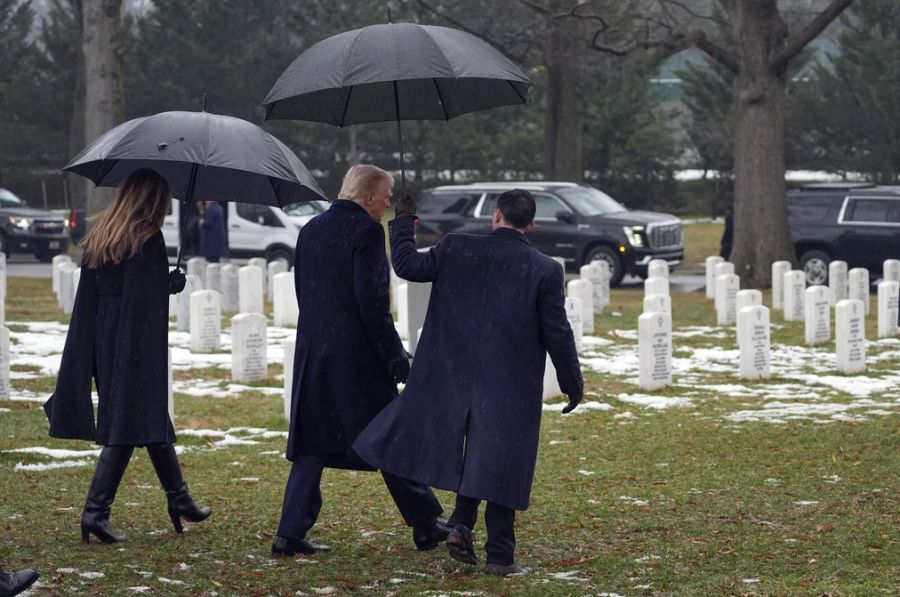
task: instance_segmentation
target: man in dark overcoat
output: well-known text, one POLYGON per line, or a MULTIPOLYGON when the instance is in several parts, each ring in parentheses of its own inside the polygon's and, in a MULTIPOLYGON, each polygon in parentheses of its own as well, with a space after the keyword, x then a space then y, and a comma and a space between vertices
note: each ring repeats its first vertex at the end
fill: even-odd
POLYGON ((206 200, 204 212, 199 220, 200 253, 209 263, 218 263, 220 259, 228 256, 228 246, 226 232, 226 226, 223 207, 216 201, 206 200))
POLYGON ((504 575, 523 571, 515 563, 514 511, 527 509, 536 461, 542 405, 543 377, 547 352, 556 368, 560 388, 571 400, 563 412, 570 412, 582 398, 583 383, 572 331, 564 311, 564 272, 557 262, 533 248, 525 234, 534 227, 535 203, 528 191, 514 190, 499 196, 493 219, 493 231, 490 235, 447 234, 437 246, 421 254, 415 249, 413 217, 415 202, 397 206, 398 217, 390 223, 392 262, 397 275, 413 282, 433 282, 427 314, 408 383, 402 395, 381 412, 360 436, 353 447, 366 462, 382 470, 432 486, 457 492, 456 508, 448 523, 455 527, 446 541, 452 557, 475 564, 471 535, 480 499, 486 500, 487 572, 504 575))
MULTIPOLYGON (((290 427, 286 457, 292 461, 279 527, 271 549, 274 555, 321 552, 328 547, 309 542, 305 536, 316 520, 323 501, 319 486, 324 466, 372 471, 352 450, 352 443, 370 420, 397 396, 396 382, 405 382, 409 371, 408 356, 395 329, 389 308, 389 273, 381 217, 389 204, 394 179, 387 172, 370 165, 358 165, 347 170, 339 197, 326 212, 312 219, 299 232, 295 257, 295 285, 299 308, 293 375, 290 427)), ((431 549, 446 538, 449 529, 437 517, 443 510, 430 488, 383 472, 384 481, 406 523, 413 528, 413 539, 418 549, 431 549)))

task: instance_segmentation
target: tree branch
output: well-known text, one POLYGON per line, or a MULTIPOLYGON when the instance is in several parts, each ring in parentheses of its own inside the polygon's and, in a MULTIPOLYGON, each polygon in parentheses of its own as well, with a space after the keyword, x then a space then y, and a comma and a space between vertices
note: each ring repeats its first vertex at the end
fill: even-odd
POLYGON ((818 14, 808 25, 788 38, 785 42, 785 46, 774 55, 769 65, 772 70, 779 70, 785 67, 789 61, 795 57, 851 4, 854 0, 832 0, 831 4, 823 11, 818 14))
POLYGON ((676 0, 659 0, 660 4, 670 4, 680 9, 692 17, 697 19, 710 21, 718 25, 727 26, 727 22, 713 14, 709 15, 704 15, 699 13, 691 8, 684 2, 676 0))
POLYGON ((646 49, 658 49, 670 56, 690 47, 695 46, 729 70, 736 73, 738 68, 736 56, 724 48, 709 40, 703 31, 695 31, 688 34, 677 34, 665 39, 636 41, 627 46, 621 47, 604 46, 598 43, 598 38, 603 32, 598 30, 594 35, 591 42, 591 49, 617 56, 625 56, 637 50, 646 49))
POLYGON ((533 44, 530 42, 526 44, 525 51, 521 54, 516 53, 511 51, 511 49, 500 42, 488 36, 486 32, 477 31, 469 27, 462 22, 439 10, 431 6, 423 0, 418 0, 419 4, 431 13, 455 26, 455 27, 482 39, 518 63, 525 63, 527 55, 533 44))

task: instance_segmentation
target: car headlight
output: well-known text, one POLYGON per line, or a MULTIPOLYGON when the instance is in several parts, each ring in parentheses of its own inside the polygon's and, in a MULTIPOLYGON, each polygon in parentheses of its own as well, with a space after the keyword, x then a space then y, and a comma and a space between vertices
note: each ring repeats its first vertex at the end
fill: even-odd
POLYGON ((9 224, 23 230, 28 230, 30 227, 30 221, 28 218, 20 217, 21 218, 13 217, 9 217, 9 224))
POLYGON ((644 231, 644 226, 625 226, 623 229, 626 238, 631 245, 635 247, 644 247, 643 235, 644 231))
POLYGON ((68 217, 65 217, 63 223, 64 221, 64 228, 69 229, 70 227, 70 221, 68 217))

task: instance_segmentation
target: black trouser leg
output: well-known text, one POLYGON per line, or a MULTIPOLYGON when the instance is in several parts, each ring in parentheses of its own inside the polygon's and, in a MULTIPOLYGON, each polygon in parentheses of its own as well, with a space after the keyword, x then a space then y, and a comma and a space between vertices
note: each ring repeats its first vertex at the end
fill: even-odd
POLYGON ((515 510, 492 502, 488 502, 485 513, 485 522, 487 530, 487 540, 486 545, 487 563, 507 566, 514 563, 514 555, 516 544, 514 527, 515 517, 515 510))
POLYGON ((82 537, 84 541, 88 541, 89 534, 93 534, 103 542, 110 543, 124 540, 124 536, 119 535, 114 532, 108 523, 111 506, 114 500, 123 475, 133 451, 133 446, 106 446, 102 448, 88 492, 81 521, 82 537))
POLYGON ((181 522, 182 517, 193 522, 198 522, 207 518, 211 513, 211 509, 207 507, 201 507, 196 504, 189 494, 174 447, 172 443, 152 444, 146 446, 148 454, 167 498, 168 512, 176 532, 181 533, 183 529, 181 522))
POLYGON ((293 461, 291 470, 286 485, 280 522, 277 532, 278 536, 290 539, 299 540, 304 539, 307 533, 314 525, 318 517, 322 504, 322 498, 320 488, 320 482, 326 459, 322 457, 303 455, 297 455, 293 461))
POLYGON ((433 526, 435 519, 442 513, 443 509, 433 492, 428 486, 382 471, 382 475, 385 483, 406 524, 413 527, 433 526))
POLYGON ((448 521, 449 527, 455 527, 458 523, 473 531, 477 522, 479 505, 481 500, 457 494, 454 511, 448 521))

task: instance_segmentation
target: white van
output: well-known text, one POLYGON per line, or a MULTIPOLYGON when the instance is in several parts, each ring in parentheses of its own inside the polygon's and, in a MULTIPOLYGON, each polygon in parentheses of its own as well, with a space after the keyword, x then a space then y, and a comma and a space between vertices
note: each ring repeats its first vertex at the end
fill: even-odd
MULTIPOLYGON (((313 217, 326 210, 329 204, 323 201, 286 206, 283 210, 276 207, 245 203, 226 202, 222 204, 225 214, 225 220, 228 233, 229 258, 244 259, 255 257, 263 257, 270 261, 283 258, 292 266, 297 237, 300 227, 313 217)), ((168 254, 172 256, 177 255, 180 234, 179 217, 181 202, 173 198, 170 212, 166 217, 162 229, 168 254)))

